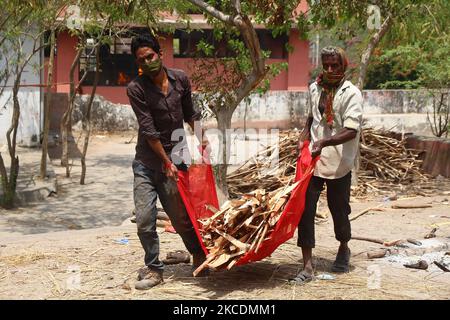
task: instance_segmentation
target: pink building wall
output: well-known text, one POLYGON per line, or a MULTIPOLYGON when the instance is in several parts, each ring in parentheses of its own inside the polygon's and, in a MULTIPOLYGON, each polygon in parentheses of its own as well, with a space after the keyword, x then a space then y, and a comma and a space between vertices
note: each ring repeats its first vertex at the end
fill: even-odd
MULTIPOLYGON (((268 59, 267 63, 282 62, 288 62, 288 70, 280 73, 276 78, 272 79, 270 90, 302 91, 307 90, 310 71, 309 52, 309 43, 299 39, 298 31, 292 29, 289 39, 289 44, 294 48, 293 52, 289 53, 287 59, 268 59)), ((56 92, 69 93, 69 72, 71 64, 76 54, 76 47, 77 39, 71 36, 66 32, 62 32, 58 35, 57 42, 57 52, 54 77, 56 85, 56 92)), ((172 36, 167 36, 160 40, 161 47, 163 51, 163 62, 167 67, 176 68, 184 70, 190 75, 191 72, 189 66, 192 61, 190 58, 173 58, 172 36)), ((126 86, 98 86, 96 92, 97 94, 101 95, 106 99, 114 103, 129 104, 128 98, 126 94, 126 86)), ((92 86, 82 86, 82 93, 87 94, 91 92, 92 86)), ((75 81, 78 81, 78 66, 75 72, 75 81)))
MULTIPOLYGON (((56 92, 60 92, 69 93, 69 74, 71 65, 76 55, 77 37, 73 37, 67 32, 62 32, 58 34, 57 41, 57 54, 55 58, 56 70, 56 74, 55 81, 57 84, 56 88, 56 92)), ((74 79, 76 83, 78 80, 78 67, 75 68, 74 79)))
POLYGON ((309 57, 309 41, 299 40, 299 32, 296 30, 291 30, 289 37, 289 44, 295 49, 288 55, 288 72, 287 87, 281 90, 296 91, 307 91, 311 67, 309 57))

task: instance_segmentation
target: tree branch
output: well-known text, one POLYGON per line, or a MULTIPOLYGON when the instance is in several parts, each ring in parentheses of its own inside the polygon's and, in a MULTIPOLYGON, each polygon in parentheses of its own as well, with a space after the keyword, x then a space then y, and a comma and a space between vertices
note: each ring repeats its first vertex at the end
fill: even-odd
POLYGON ((390 13, 383 23, 378 31, 374 34, 373 34, 365 51, 362 56, 361 60, 360 71, 358 79, 357 86, 361 91, 363 88, 368 66, 369 61, 374 50, 379 43, 382 38, 386 33, 389 29, 392 24, 392 17, 390 13))
POLYGON ((8 178, 5 164, 3 158, 0 151, 0 175, 1 177, 3 190, 7 190, 8 180, 8 178))
POLYGON ((226 23, 230 24, 235 25, 239 24, 235 17, 225 14, 212 6, 200 0, 188 0, 188 1, 196 6, 201 8, 201 9, 217 19, 226 23))
POLYGON ((190 2, 216 18, 228 24, 238 28, 242 36, 247 49, 248 49, 252 65, 252 70, 243 81, 235 93, 230 95, 231 100, 228 106, 232 112, 236 108, 239 103, 256 87, 265 76, 267 72, 265 65, 265 60, 260 46, 259 39, 253 26, 251 21, 247 15, 242 15, 241 10, 241 4, 239 0, 233 0, 232 2, 237 14, 233 17, 225 14, 213 7, 203 1, 197 0, 187 0, 190 2))
POLYGON ((260 82, 265 76, 268 70, 265 67, 265 59, 262 53, 260 46, 259 40, 255 30, 250 20, 246 15, 242 19, 243 23, 241 27, 239 28, 242 35, 247 48, 249 49, 249 54, 251 59, 252 65, 252 71, 246 78, 243 83, 237 91, 235 99, 236 99, 236 105, 250 93, 260 82))
MULTIPOLYGON (((11 29, 12 29, 22 24, 23 21, 31 14, 31 10, 27 10, 22 17, 15 23, 11 29)), ((2 37, 0 41, 0 47, 2 46, 4 42, 8 37, 6 35, 2 37)), ((0 29, 3 29, 3 25, 2 28, 0 29)))
POLYGON ((233 5, 236 10, 237 14, 241 14, 241 5, 240 0, 232 0, 233 5))

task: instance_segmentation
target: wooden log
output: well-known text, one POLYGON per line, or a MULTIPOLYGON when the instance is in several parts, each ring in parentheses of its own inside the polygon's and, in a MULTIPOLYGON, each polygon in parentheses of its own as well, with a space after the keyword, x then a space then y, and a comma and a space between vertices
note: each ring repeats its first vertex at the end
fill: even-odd
POLYGON ((214 228, 214 231, 229 241, 234 245, 239 248, 245 251, 249 248, 249 245, 245 243, 243 243, 230 235, 217 229, 218 228, 214 228))
POLYGON ((385 257, 388 252, 388 249, 379 249, 381 250, 376 250, 368 252, 367 253, 367 257, 370 259, 381 258, 385 257))
POLYGON ((236 264, 240 257, 236 257, 238 258, 235 258, 228 264, 227 269, 229 270, 236 264))
POLYGON ((421 205, 403 204, 398 204, 396 205, 395 205, 390 206, 394 209, 413 209, 426 208, 430 208, 433 206, 431 205, 421 205))
POLYGON ((450 272, 450 270, 444 265, 437 261, 434 261, 434 264, 439 267, 439 268, 445 272, 450 272))
POLYGON ((406 241, 401 239, 400 239, 392 241, 385 241, 380 239, 364 237, 352 236, 351 239, 356 240, 366 241, 381 244, 388 247, 393 246, 398 246, 404 243, 406 241))
POLYGON ((382 246, 385 242, 385 241, 377 239, 364 237, 352 236, 351 239, 356 240, 366 241, 375 243, 382 244, 382 246))
POLYGON ((208 263, 213 260, 216 256, 215 254, 209 254, 207 258, 198 268, 193 271, 193 275, 194 277, 198 275, 203 269, 207 267, 208 263))
POLYGON ((420 261, 416 263, 404 264, 404 266, 408 268, 412 268, 417 269, 424 270, 428 269, 428 263, 424 260, 420 260, 420 261))
POLYGON ((389 246, 387 247, 394 246, 400 246, 404 247, 405 240, 401 239, 397 240, 386 242, 383 243, 384 246, 389 246))
POLYGON ((217 268, 228 262, 231 258, 241 255, 245 253, 245 251, 239 251, 241 252, 230 254, 221 254, 221 255, 216 257, 216 259, 210 262, 209 262, 207 266, 210 268, 216 269, 217 268))
POLYGON ((428 239, 436 237, 435 232, 436 234, 437 228, 433 228, 429 233, 424 236, 425 239, 428 239))
POLYGON ((365 209, 349 219, 351 221, 355 220, 359 217, 369 212, 370 211, 372 211, 378 209, 384 205, 385 204, 379 204, 378 206, 372 207, 365 209))
POLYGON ((266 234, 268 230, 269 226, 267 223, 264 227, 264 228, 261 234, 255 249, 255 253, 257 253, 259 248, 264 240, 266 234))
POLYGON ((417 246, 421 246, 423 244, 419 241, 414 239, 409 238, 405 240, 408 240, 406 241, 413 244, 417 246))
POLYGON ((205 205, 206 209, 207 209, 214 213, 217 213, 219 210, 213 206, 209 204, 207 204, 205 205))

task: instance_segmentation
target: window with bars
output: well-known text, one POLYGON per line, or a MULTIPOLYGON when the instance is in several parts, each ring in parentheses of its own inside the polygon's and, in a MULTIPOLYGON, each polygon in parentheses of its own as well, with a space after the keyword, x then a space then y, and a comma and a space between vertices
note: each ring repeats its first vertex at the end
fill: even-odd
MULTIPOLYGON (((99 57, 100 61, 98 86, 126 86, 132 79, 136 77, 138 72, 134 57, 131 53, 130 49, 131 39, 131 35, 130 37, 116 38, 111 45, 103 44, 100 48, 100 52, 99 57)), ((79 77, 81 78, 86 72, 87 74, 83 84, 86 85, 93 85, 96 69, 96 65, 94 47, 94 39, 87 39, 87 45, 80 58, 79 77)))

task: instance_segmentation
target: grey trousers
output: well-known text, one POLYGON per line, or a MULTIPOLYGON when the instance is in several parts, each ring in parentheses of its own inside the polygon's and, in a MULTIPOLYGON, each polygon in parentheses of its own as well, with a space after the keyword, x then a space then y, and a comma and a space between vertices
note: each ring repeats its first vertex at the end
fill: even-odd
POLYGON ((188 251, 192 254, 200 253, 202 249, 190 219, 181 198, 175 181, 166 177, 165 173, 149 169, 138 161, 134 160, 132 165, 134 176, 134 198, 136 217, 137 233, 145 253, 145 265, 152 269, 161 271, 165 268, 163 264, 159 259, 159 238, 156 230, 157 210, 156 204, 158 196, 163 207, 169 217, 174 228, 181 237, 188 251))

